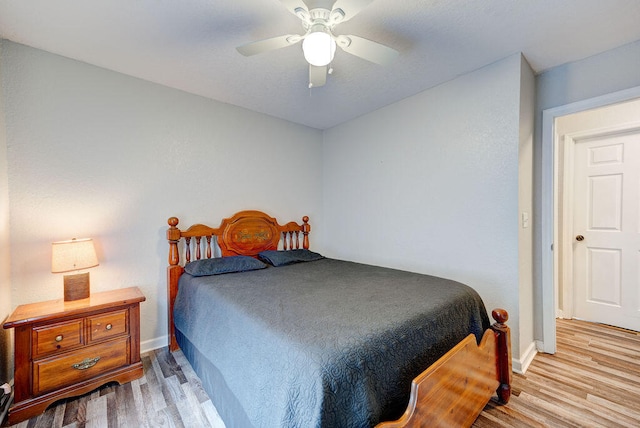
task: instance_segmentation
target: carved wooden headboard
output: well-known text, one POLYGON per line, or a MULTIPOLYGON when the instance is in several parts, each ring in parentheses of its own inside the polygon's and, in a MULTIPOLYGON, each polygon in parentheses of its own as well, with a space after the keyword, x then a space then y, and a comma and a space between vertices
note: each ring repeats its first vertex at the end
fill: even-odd
POLYGON ((262 251, 278 249, 281 241, 283 250, 309 248, 309 240, 308 236, 311 229, 307 215, 302 218, 303 223, 290 222, 284 225, 278 224, 277 220, 261 211, 249 210, 239 212, 229 218, 223 219, 219 227, 215 228, 201 224, 195 224, 184 230, 178 229, 179 219, 175 217, 168 218, 167 239, 169 243, 168 267, 167 271, 168 293, 168 315, 170 347, 171 351, 178 350, 173 319, 173 309, 178 290, 178 281, 184 270, 183 265, 194 260, 213 257, 217 244, 223 257, 227 256, 244 255, 255 257, 262 251), (183 239, 184 259, 180 257, 180 243, 183 239))
POLYGON ((178 249, 178 243, 182 237, 185 241, 185 263, 191 262, 191 252, 194 245, 196 261, 202 258, 202 244, 204 243, 205 258, 211 258, 213 253, 212 240, 215 235, 223 257, 224 256, 241 255, 256 256, 261 251, 277 249, 280 241, 282 240, 284 250, 300 248, 300 236, 303 238, 302 248, 309 249, 308 236, 310 229, 307 216, 303 217, 303 225, 293 222, 289 222, 283 226, 279 225, 276 219, 260 211, 249 210, 238 212, 232 217, 223 219, 219 227, 214 228, 201 224, 196 224, 183 231, 177 228, 179 221, 175 216, 168 219, 169 228, 166 236, 170 244, 169 258, 169 266, 180 264, 178 249))

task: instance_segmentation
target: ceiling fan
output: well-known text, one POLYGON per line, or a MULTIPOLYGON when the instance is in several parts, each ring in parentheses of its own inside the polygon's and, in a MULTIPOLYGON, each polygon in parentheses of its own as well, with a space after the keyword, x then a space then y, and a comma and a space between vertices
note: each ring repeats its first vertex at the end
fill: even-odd
POLYGON ((302 35, 292 34, 279 36, 250 43, 237 47, 238 52, 245 56, 249 56, 293 45, 301 41, 304 55, 309 65, 309 88, 323 86, 326 82, 327 74, 332 72, 330 65, 334 57, 336 46, 348 53, 377 64, 384 65, 391 63, 399 54, 396 50, 361 37, 350 35, 336 35, 332 32, 337 25, 352 18, 374 0, 305 0, 280 0, 288 10, 299 18, 305 31, 302 35))

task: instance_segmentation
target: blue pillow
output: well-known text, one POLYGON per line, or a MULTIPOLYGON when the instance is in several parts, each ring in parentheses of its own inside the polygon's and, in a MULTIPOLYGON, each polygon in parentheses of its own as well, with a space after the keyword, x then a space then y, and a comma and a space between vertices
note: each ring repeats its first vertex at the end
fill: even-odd
POLYGON ((259 260, 248 256, 233 256, 229 257, 224 257, 199 260, 185 264, 185 272, 193 276, 202 276, 215 275, 227 273, 240 272, 248 271, 266 268, 268 266, 259 260))
POLYGON ((279 251, 271 250, 260 252, 258 255, 261 260, 265 261, 274 266, 283 266, 295 263, 313 261, 323 259, 324 257, 318 253, 303 249, 295 249, 297 250, 279 251))

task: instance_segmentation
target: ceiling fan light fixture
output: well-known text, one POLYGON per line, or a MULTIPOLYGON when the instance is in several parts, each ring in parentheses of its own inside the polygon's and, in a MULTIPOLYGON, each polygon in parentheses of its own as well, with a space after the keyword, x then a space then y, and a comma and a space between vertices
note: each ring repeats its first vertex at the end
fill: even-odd
POLYGON ((334 58, 336 47, 336 43, 332 36, 323 28, 313 31, 304 38, 302 45, 304 56, 308 63, 315 66, 325 66, 332 62, 334 58))

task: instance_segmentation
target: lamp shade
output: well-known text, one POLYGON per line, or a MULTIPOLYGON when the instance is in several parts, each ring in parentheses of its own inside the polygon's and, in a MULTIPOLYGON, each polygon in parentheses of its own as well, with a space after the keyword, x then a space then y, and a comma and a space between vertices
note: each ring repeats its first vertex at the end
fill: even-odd
POLYGON ((92 239, 87 238, 85 239, 75 239, 64 241, 60 241, 52 243, 52 273, 58 273, 74 271, 94 267, 99 265, 92 239))
POLYGON ((315 66, 325 66, 332 62, 335 54, 336 46, 335 40, 326 32, 322 30, 318 30, 310 33, 304 39, 302 45, 304 56, 308 63, 315 66))

